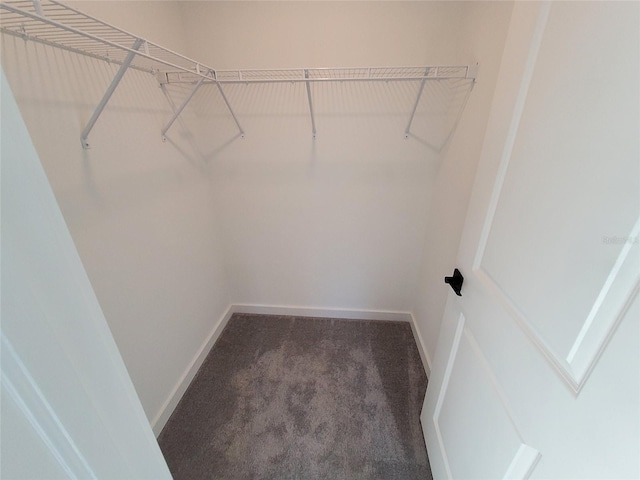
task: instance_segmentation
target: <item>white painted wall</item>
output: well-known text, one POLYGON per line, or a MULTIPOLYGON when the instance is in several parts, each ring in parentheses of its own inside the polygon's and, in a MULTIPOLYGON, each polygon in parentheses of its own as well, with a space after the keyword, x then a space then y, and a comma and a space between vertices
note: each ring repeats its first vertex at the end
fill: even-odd
POLYGON ((110 0, 72 0, 63 3, 126 31, 184 55, 187 48, 187 39, 185 35, 185 29, 182 12, 179 1, 153 0, 129 0, 114 2, 110 0))
POLYGON ((1 324, 1 368, 0 477, 8 479, 107 478, 166 479, 170 474, 88 279, 3 72, 0 69, 1 115, 2 134, 0 139, 2 222, 1 229, 2 281, 1 324))
MULTIPOLYGON (((313 86, 318 136, 313 141, 304 85, 227 86, 227 93, 247 134, 244 141, 234 137, 237 132, 213 87, 201 90, 196 97, 203 132, 197 135, 214 171, 217 215, 223 228, 221 235, 234 303, 404 311, 410 310, 427 226, 427 211, 439 165, 439 155, 426 142, 440 143, 438 132, 431 131, 424 115, 415 121, 414 133, 420 138, 404 139, 403 134, 418 88, 418 82, 368 85, 351 83, 313 86)), ((190 55, 218 68, 252 68, 450 64, 459 61, 458 45, 466 4, 448 2, 182 2, 190 55)))
POLYGON ((434 354, 447 296, 453 294, 449 286, 443 283, 444 277, 452 274, 454 268, 470 195, 481 150, 492 99, 513 4, 509 2, 470 2, 465 9, 460 45, 461 55, 470 62, 477 61, 480 65, 479 77, 453 137, 443 157, 433 188, 433 200, 430 205, 419 278, 416 284, 416 293, 412 311, 430 363, 434 354))
POLYGON ((401 1, 350 2, 316 1, 312 2, 234 1, 221 2, 183 1, 181 5, 190 54, 202 62, 218 69, 386 66, 404 66, 448 63, 455 60, 452 56, 456 51, 460 37, 460 22, 468 5, 464 2, 433 1, 423 2, 401 1))
MULTIPOLYGON (((481 61, 481 77, 443 165, 440 151, 449 128, 437 128, 431 109, 438 103, 461 100, 430 85, 417 114, 409 141, 402 135, 418 89, 418 83, 313 85, 318 137, 313 141, 303 85, 231 86, 226 91, 247 134, 243 141, 214 88, 204 86, 170 132, 167 144, 160 143, 159 132, 171 113, 166 100, 150 75, 129 71, 91 135, 92 151, 82 151, 78 136, 117 69, 112 66, 10 37, 3 38, 3 65, 76 245, 147 414, 158 431, 181 394, 230 303, 320 308, 415 312, 421 334, 430 349, 436 342, 445 290, 440 279, 452 266, 446 257, 455 253, 474 168, 500 50, 501 28, 506 27, 510 5, 463 2, 74 2, 79 8, 217 68, 247 68, 459 64, 481 61), (454 188, 462 198, 456 206, 442 203, 454 188), (423 273, 416 301, 416 284, 423 273)), ((177 102, 187 90, 173 86, 170 91, 177 102)))
MULTIPOLYGON (((149 419, 155 424, 199 350, 227 309, 231 299, 227 288, 214 208, 214 183, 210 168, 187 155, 189 144, 184 140, 162 144, 159 132, 172 111, 152 75, 134 71, 127 73, 90 136, 92 150, 83 151, 78 136, 117 70, 115 66, 4 35, 2 39, 2 63, 78 251, 149 419)), ((166 26, 168 46, 180 47, 179 28, 171 27, 171 21, 179 12, 175 4, 167 2, 131 6, 123 1, 110 8, 113 16, 142 27, 158 22, 166 26)), ((165 29, 156 29, 159 38, 165 29)))

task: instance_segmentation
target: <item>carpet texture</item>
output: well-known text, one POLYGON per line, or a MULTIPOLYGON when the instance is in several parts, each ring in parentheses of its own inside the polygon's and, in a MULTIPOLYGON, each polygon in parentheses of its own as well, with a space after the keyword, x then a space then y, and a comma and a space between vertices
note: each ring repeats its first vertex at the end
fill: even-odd
POLYGON ((199 479, 430 479, 431 475, 419 417, 427 382, 409 323, 234 314, 204 362, 158 439, 171 472, 176 480, 199 479))

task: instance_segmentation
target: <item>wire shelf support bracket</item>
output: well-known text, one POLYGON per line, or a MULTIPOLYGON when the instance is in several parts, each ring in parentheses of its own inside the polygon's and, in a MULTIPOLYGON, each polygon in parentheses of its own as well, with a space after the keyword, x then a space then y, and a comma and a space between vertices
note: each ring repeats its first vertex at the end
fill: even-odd
MULTIPOLYGON (((163 142, 167 141, 166 134, 167 132, 182 112, 187 105, 195 95, 202 85, 207 76, 202 76, 197 82, 196 84, 185 100, 183 102, 175 111, 165 127, 162 129, 161 134, 163 142)), ((210 70, 207 74, 208 75, 212 74, 210 70)), ((162 83, 161 85, 163 88, 164 86, 162 83)))
POLYGON ((307 79, 305 83, 309 106, 310 116, 311 117, 312 133, 313 138, 315 139, 317 134, 314 115, 313 105, 312 100, 311 89, 309 80, 309 72, 306 68, 304 72, 306 80, 307 79))
MULTIPOLYGON (((424 77, 421 81, 417 94, 416 98, 407 126, 405 130, 405 139, 408 139, 409 137, 411 126, 416 112, 427 80, 427 76, 429 73, 430 67, 426 67, 424 74, 424 77)), ((435 74, 437 78, 438 71, 436 66, 436 70, 435 74)))
POLYGON ((33 1, 33 5, 36 13, 41 16, 44 16, 44 12, 40 0, 31 0, 33 1))
POLYGON ((141 47, 144 42, 142 39, 137 39, 134 43, 131 49, 115 76, 86 126, 81 133, 81 144, 84 149, 89 149, 90 145, 88 141, 88 137, 96 122, 106 106, 133 60, 136 54, 137 50, 141 47))
POLYGON ((213 71, 214 80, 218 90, 230 113, 239 131, 241 138, 244 139, 245 133, 239 122, 235 113, 230 103, 220 82, 218 81, 216 72, 213 71))

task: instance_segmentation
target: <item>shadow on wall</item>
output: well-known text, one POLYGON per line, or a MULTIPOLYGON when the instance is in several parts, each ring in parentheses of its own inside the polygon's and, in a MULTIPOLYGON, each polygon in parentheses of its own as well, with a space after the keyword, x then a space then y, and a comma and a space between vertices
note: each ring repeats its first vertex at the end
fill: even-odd
POLYGON ((90 134, 91 149, 83 150, 80 144, 80 134, 118 70, 118 66, 12 36, 2 34, 2 62, 9 77, 31 133, 38 132, 33 138, 52 183, 59 187, 56 191, 59 202, 75 206, 71 209, 63 209, 69 221, 69 214, 88 202, 98 208, 115 204, 124 209, 137 207, 142 203, 153 202, 161 183, 165 192, 182 188, 180 179, 195 174, 205 180, 210 174, 195 146, 193 134, 183 127, 167 146, 161 143, 160 130, 172 114, 171 106, 154 77, 144 72, 129 69, 90 134), (124 194, 125 188, 110 193, 105 184, 113 186, 126 183, 138 184, 134 196, 124 194), (84 192, 67 190, 72 185, 83 186, 84 192), (181 164, 175 162, 177 157, 188 161, 181 164), (150 188, 138 188, 145 184, 150 188))
MULTIPOLYGON (((403 135, 411 120, 410 137, 437 154, 441 153, 453 133, 473 86, 471 79, 438 79, 427 81, 421 91, 419 81, 361 82, 320 82, 311 84, 311 92, 318 138, 325 136, 327 123, 339 123, 341 131, 359 133, 363 131, 375 136, 380 131, 396 131, 398 135, 403 135), (416 111, 412 119, 411 113, 415 105, 416 111)), ((289 131, 294 134, 302 133, 305 139, 312 136, 311 118, 305 84, 292 82, 271 84, 231 84, 223 86, 233 109, 248 137, 263 127, 260 121, 268 121, 269 129, 286 131, 290 129, 289 120, 306 127, 306 132, 289 131)), ((198 152, 203 161, 212 161, 240 135, 238 129, 217 88, 212 84, 203 84, 197 91, 178 120, 180 131, 166 135, 190 140, 193 149, 198 152)), ((168 84, 163 88, 174 112, 188 98, 196 84, 168 84)))

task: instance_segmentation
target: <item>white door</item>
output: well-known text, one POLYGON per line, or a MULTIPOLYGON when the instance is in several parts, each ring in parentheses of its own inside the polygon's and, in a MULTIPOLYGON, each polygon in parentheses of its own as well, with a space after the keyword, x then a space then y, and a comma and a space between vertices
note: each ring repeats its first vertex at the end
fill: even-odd
POLYGON ((516 2, 456 268, 465 276, 461 297, 449 295, 421 419, 435 478, 640 478, 639 317, 640 108, 639 41, 640 3, 582 2, 534 3, 516 2))
POLYGON ((1 363, 0 478, 9 480, 34 479, 140 479, 159 480, 171 477, 86 274, 3 72, 0 68, 1 120, 1 256, 1 363))

